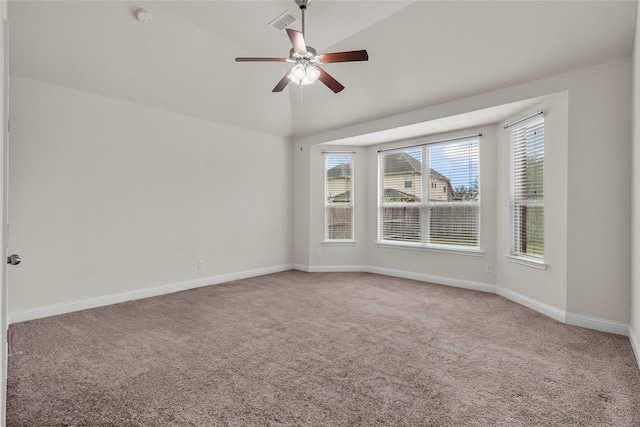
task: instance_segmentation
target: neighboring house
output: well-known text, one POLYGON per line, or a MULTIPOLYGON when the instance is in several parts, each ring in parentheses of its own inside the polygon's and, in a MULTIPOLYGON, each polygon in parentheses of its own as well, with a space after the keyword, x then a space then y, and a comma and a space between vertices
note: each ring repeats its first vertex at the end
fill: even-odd
MULTIPOLYGON (((419 201, 421 197, 415 196, 422 194, 421 162, 405 152, 400 152, 385 156, 384 197, 398 202, 419 201)), ((445 176, 431 168, 429 182, 430 186, 429 193, 429 200, 434 201, 451 201, 456 200, 450 180, 445 176)))
MULTIPOLYGON (((386 163, 385 168, 386 172, 384 182, 384 197, 400 202, 418 201, 422 198, 415 195, 422 194, 421 162, 407 153, 401 152, 385 157, 386 163)), ((340 163, 327 171, 327 190, 331 202, 350 202, 350 179, 349 164, 340 163)), ((430 168, 430 191, 429 200, 434 201, 448 201, 459 200, 455 196, 450 180, 445 176, 430 168)))
POLYGON ((350 196, 350 166, 344 163, 340 163, 327 171, 327 193, 330 202, 347 202, 351 201, 350 196))

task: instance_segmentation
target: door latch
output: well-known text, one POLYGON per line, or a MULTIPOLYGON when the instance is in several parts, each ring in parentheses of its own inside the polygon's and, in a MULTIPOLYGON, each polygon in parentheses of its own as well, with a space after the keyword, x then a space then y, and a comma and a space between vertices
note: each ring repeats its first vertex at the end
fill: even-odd
POLYGON ((10 255, 12 256, 7 257, 7 263, 11 265, 16 265, 20 264, 21 260, 20 256, 16 254, 10 255))

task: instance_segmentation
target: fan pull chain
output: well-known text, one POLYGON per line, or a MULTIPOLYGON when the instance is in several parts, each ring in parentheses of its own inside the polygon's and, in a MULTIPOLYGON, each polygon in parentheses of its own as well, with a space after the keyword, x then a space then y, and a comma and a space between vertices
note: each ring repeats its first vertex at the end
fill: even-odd
POLYGON ((299 85, 300 89, 300 107, 302 111, 303 103, 303 98, 302 94, 303 90, 303 85, 299 85))

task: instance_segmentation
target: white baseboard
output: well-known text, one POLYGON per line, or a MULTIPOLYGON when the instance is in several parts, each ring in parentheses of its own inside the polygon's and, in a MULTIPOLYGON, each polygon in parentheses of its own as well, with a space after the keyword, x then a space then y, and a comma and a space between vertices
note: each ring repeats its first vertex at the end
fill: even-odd
MULTIPOLYGON (((378 267, 353 265, 349 266, 336 266, 332 265, 316 266, 310 266, 299 264, 294 264, 293 268, 301 271, 312 272, 366 272, 433 283, 496 294, 563 323, 586 328, 630 337, 629 325, 625 323, 570 313, 503 287, 485 283, 412 272, 378 267)), ((640 362, 640 358, 635 358, 640 362)))
POLYGON ((629 336, 629 325, 624 323, 598 318, 569 313, 566 313, 566 324, 615 334, 620 335, 629 336))
POLYGON ((366 271, 372 273, 421 281, 444 285, 479 291, 493 293, 495 293, 495 285, 472 281, 451 278, 420 273, 410 272, 399 270, 376 267, 368 267, 366 271))
POLYGON ((293 264, 284 264, 275 266, 219 275, 215 276, 153 287, 107 295, 29 309, 10 312, 7 318, 10 324, 52 316, 134 300, 167 294, 200 287, 220 284, 226 282, 280 272, 289 270, 293 268, 293 264))
POLYGON ((629 325, 625 323, 608 320, 590 316, 580 315, 564 311, 531 298, 499 286, 495 289, 497 294, 517 303, 568 325, 583 327, 589 329, 626 336, 629 336, 629 325))
POLYGON ((486 292, 495 293, 495 285, 478 282, 464 280, 413 272, 362 265, 311 265, 293 264, 294 269, 307 272, 365 272, 415 280, 457 287, 486 292))
POLYGON ((295 263, 291 265, 293 269, 305 272, 309 272, 309 266, 307 265, 295 263))
POLYGON ((367 266, 355 265, 333 265, 329 266, 321 265, 309 265, 306 271, 309 272, 365 272, 369 271, 367 266))
POLYGON ((640 351, 639 342, 637 338, 636 337, 634 330, 630 327, 629 326, 628 334, 633 352, 634 352, 635 358, 639 368, 640 368, 640 351))
POLYGON ((636 358, 640 362, 640 349, 637 338, 631 333, 629 325, 624 323, 569 313, 503 287, 485 283, 399 270, 361 265, 305 265, 297 264, 286 264, 226 274, 125 292, 29 309, 10 312, 8 318, 10 324, 124 302, 139 299, 162 295, 204 286, 207 286, 294 269, 307 272, 366 272, 433 283, 496 294, 566 324, 622 335, 629 336, 636 358))
POLYGON ((554 319, 563 323, 566 323, 566 319, 567 313, 564 311, 526 296, 500 286, 496 286, 496 291, 495 293, 503 297, 554 319))

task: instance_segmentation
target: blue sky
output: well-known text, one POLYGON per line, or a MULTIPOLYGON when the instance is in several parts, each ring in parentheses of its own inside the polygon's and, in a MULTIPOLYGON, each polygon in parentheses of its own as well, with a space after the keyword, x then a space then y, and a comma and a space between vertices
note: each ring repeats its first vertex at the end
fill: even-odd
MULTIPOLYGON (((478 178, 479 174, 479 140, 461 141, 460 142, 434 145, 429 146, 430 162, 430 167, 450 179, 453 187, 457 187, 463 185, 466 187, 473 185, 474 180, 478 178)), ((408 154, 422 162, 422 149, 406 151, 408 154)))

